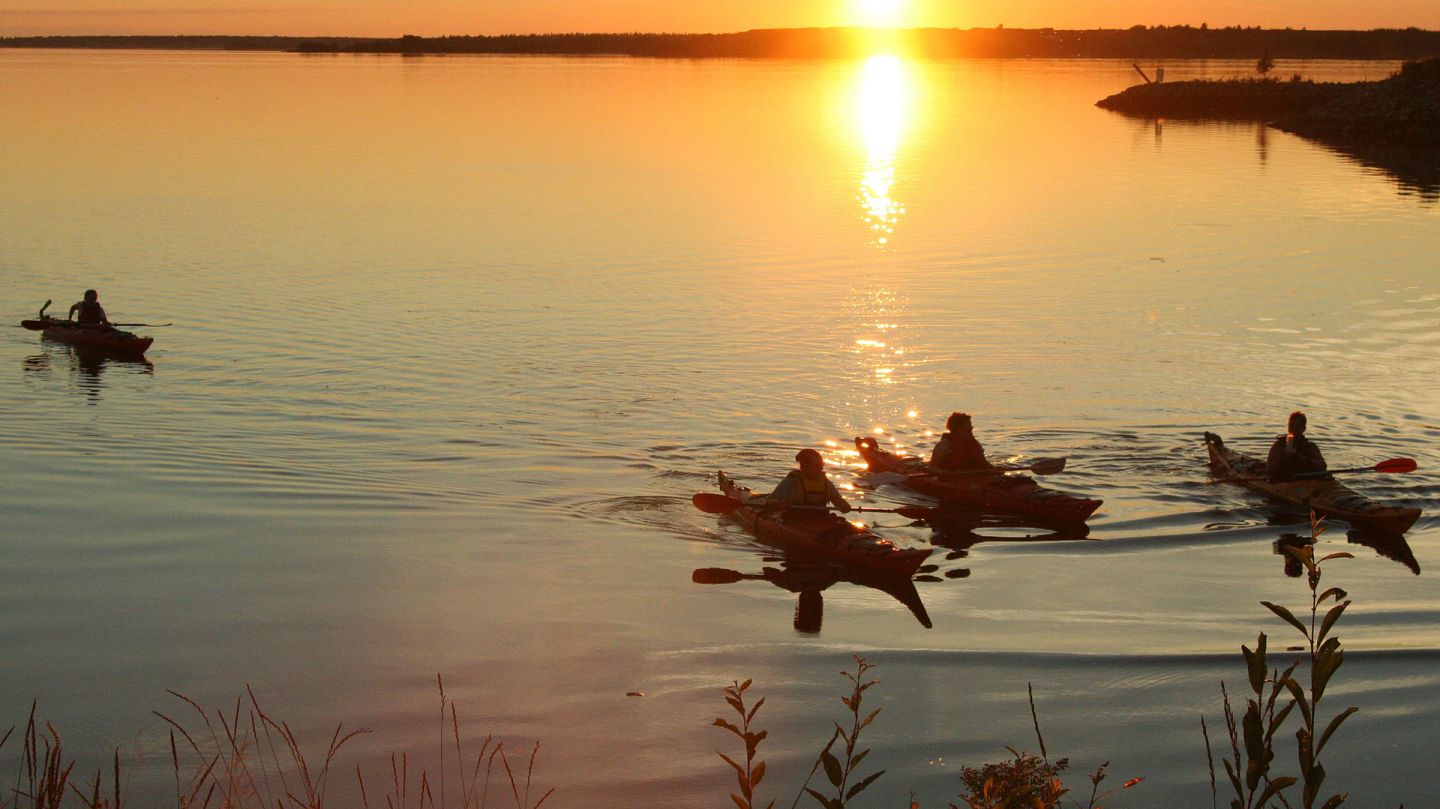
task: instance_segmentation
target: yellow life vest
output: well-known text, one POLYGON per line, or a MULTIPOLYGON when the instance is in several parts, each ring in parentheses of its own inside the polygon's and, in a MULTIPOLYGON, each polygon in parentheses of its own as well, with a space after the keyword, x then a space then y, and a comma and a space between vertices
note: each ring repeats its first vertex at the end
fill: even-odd
POLYGON ((822 474, 816 479, 810 479, 797 470, 795 473, 802 497, 802 501, 796 505, 824 507, 828 502, 829 480, 822 474))

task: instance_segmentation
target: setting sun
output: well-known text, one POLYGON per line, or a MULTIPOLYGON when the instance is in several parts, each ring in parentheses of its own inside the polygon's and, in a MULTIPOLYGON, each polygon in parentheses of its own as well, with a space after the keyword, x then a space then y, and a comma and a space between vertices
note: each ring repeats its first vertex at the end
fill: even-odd
POLYGON ((884 26, 897 24, 900 11, 903 5, 904 0, 855 0, 860 22, 866 25, 884 26))

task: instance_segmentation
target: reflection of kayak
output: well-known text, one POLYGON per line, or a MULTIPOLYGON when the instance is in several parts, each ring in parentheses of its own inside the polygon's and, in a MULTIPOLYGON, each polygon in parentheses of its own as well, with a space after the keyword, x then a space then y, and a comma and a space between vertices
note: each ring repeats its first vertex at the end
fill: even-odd
POLYGON ((1402 534, 1414 524, 1421 512, 1418 508, 1393 506, 1367 497, 1332 479, 1313 479, 1270 482, 1266 476, 1264 461, 1229 449, 1218 435, 1208 432, 1204 434, 1212 469, 1217 476, 1224 478, 1236 478, 1235 482, 1285 502, 1318 512, 1324 516, 1345 520, 1353 525, 1375 528, 1394 534, 1402 534))
POLYGON ((22 321, 22 326, 34 330, 41 330, 44 338, 61 343, 108 352, 116 355, 137 357, 144 354, 153 342, 153 338, 140 336, 114 328, 101 326, 82 326, 71 321, 48 317, 37 320, 22 321))
POLYGON ((697 569, 691 577, 698 584, 724 584, 744 580, 764 580, 798 596, 794 619, 795 630, 808 633, 819 633, 823 620, 823 591, 842 581, 878 590, 891 596, 909 609, 923 627, 931 629, 932 623, 911 577, 877 573, 852 566, 842 566, 797 559, 784 559, 779 568, 766 567, 758 574, 746 574, 738 571, 715 568, 697 569))
MULTIPOLYGON (((931 553, 932 549, 901 549, 892 542, 835 514, 819 510, 741 507, 731 512, 729 516, 762 542, 859 569, 895 576, 911 577, 931 553)), ((756 495, 751 489, 736 484, 721 471, 718 475, 718 485, 722 493, 744 503, 756 495)))
POLYGON ((906 475, 901 485, 946 503, 978 510, 1033 518, 1049 524, 1067 524, 1082 523, 1102 504, 1101 500, 1079 498, 1040 486, 1027 476, 996 474, 936 474, 921 459, 900 457, 881 449, 873 437, 855 438, 857 449, 871 472, 893 472, 906 475))

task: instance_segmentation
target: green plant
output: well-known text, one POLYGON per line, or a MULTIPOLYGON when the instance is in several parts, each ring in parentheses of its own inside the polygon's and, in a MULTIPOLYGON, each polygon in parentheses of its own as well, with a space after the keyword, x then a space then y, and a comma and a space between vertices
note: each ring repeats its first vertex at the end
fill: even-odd
MULTIPOLYGON (((964 767, 961 778, 966 790, 959 796, 968 809, 1055 809, 1069 791, 1059 774, 1069 767, 1069 758, 1051 762, 1039 724, 1032 685, 1027 684, 1030 711, 1041 755, 1037 757, 1028 751, 1008 747, 1012 760, 986 764, 979 769, 964 767)), ((1101 764, 1088 778, 1093 786, 1085 809, 1102 809, 1100 801, 1116 793, 1130 789, 1144 781, 1142 777, 1131 778, 1118 787, 1100 793, 1100 786, 1107 777, 1109 761, 1101 764)), ((1071 805, 1079 807, 1080 803, 1070 798, 1071 805)), ((952 803, 950 809, 962 809, 952 803)), ((914 802, 911 809, 918 809, 914 802)))
MULTIPOLYGON (((1310 673, 1308 692, 1294 677, 1285 677, 1285 684, 1300 712, 1302 727, 1297 729, 1298 763, 1301 772, 1303 807, 1313 809, 1326 776, 1319 758, 1326 744, 1347 718, 1359 710, 1353 705, 1333 717, 1316 740, 1320 703, 1330 680, 1343 663, 1344 655, 1339 637, 1330 634, 1336 623, 1351 603, 1345 590, 1334 586, 1321 592, 1322 564, 1332 559, 1353 558, 1352 554, 1345 552, 1330 553, 1316 560, 1313 546, 1284 549, 1305 567, 1311 598, 1309 624, 1303 624, 1288 608, 1267 602, 1261 602, 1278 616, 1296 628, 1306 638, 1310 673), (1320 619, 1320 609, 1328 600, 1333 603, 1320 619)), ((1324 800, 1323 809, 1334 809, 1344 803, 1348 795, 1337 793, 1324 800)), ((1312 536, 1317 539, 1325 530, 1323 519, 1312 513, 1312 536)))
MULTIPOLYGON (((1068 758, 1051 763, 1027 751, 1008 748, 1012 756, 1011 760, 985 764, 979 769, 963 767, 961 778, 966 790, 959 797, 966 809, 1052 809, 1060 805, 1060 798, 1070 790, 1065 788, 1059 774, 1068 768, 1068 758)), ((951 804, 951 809, 961 809, 957 804, 951 804)))
POLYGON ((874 721, 882 709, 878 707, 861 719, 861 708, 864 692, 880 681, 873 679, 865 679, 872 667, 863 657, 855 656, 856 669, 853 674, 847 671, 840 672, 852 685, 851 694, 840 699, 851 713, 850 727, 848 731, 837 722, 830 741, 818 757, 836 794, 832 798, 806 785, 805 791, 827 809, 843 809, 849 801, 862 792, 884 774, 884 769, 852 781, 860 764, 870 751, 866 749, 857 751, 859 737, 862 731, 874 721), (843 761, 831 752, 837 738, 844 742, 843 761))
MULTIPOLYGON (((1292 652, 1308 652, 1309 676, 1308 688, 1293 675, 1305 658, 1294 661, 1283 671, 1268 669, 1265 633, 1259 634, 1255 650, 1242 646, 1252 696, 1247 698, 1246 712, 1238 727, 1225 684, 1221 684, 1227 732, 1233 758, 1221 760, 1235 795, 1230 802, 1231 809, 1260 809, 1276 803, 1291 807, 1283 791, 1298 783, 1302 783, 1302 807, 1314 809, 1327 773, 1318 759, 1326 744, 1347 718, 1359 709, 1352 706, 1333 717, 1316 740, 1319 706, 1331 678, 1344 661, 1339 638, 1330 633, 1350 603, 1345 590, 1334 587, 1321 591, 1322 563, 1339 558, 1354 558, 1347 552, 1330 553, 1316 560, 1314 545, 1286 544, 1279 549, 1306 570, 1311 599, 1308 626, 1286 607, 1266 601, 1260 603, 1302 634, 1307 644, 1286 648, 1292 652), (1296 707, 1302 722, 1296 733, 1300 777, 1287 776, 1271 777, 1271 766, 1275 759, 1274 737, 1296 707), (1321 618, 1321 606, 1334 601, 1321 618), (1281 706, 1280 696, 1288 694, 1289 699, 1281 706)), ((1212 797, 1218 798, 1208 732, 1202 716, 1202 728, 1211 769, 1212 797)), ((1324 519, 1311 513, 1311 533, 1314 540, 1325 532, 1324 519)), ((1334 809, 1346 801, 1346 794, 1332 794, 1322 805, 1323 809, 1334 809)))
MULTIPOLYGON (((725 729, 740 738, 746 746, 745 763, 743 767, 733 759, 723 753, 717 753, 726 763, 736 771, 740 792, 731 794, 731 799, 741 809, 754 809, 754 791, 765 775, 766 766, 763 760, 756 761, 758 746, 768 736, 768 731, 752 732, 751 727, 753 719, 765 701, 763 697, 747 709, 745 702, 745 693, 752 684, 752 679, 746 679, 743 683, 736 681, 724 689, 726 701, 739 717, 739 726, 717 716, 712 725, 725 729)), ((774 806, 773 800, 767 805, 767 809, 774 806)))

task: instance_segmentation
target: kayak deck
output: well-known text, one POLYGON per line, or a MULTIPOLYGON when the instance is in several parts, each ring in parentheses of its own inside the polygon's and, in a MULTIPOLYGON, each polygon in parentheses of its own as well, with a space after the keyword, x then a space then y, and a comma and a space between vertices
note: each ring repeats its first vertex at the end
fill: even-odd
POLYGON ((1369 498, 1332 479, 1316 479, 1281 481, 1269 481, 1263 460, 1230 449, 1217 434, 1206 432, 1204 436, 1212 470, 1219 478, 1235 478, 1234 482, 1277 499, 1318 513, 1325 516, 1344 520, 1358 527, 1370 527, 1397 535, 1403 534, 1419 519, 1420 508, 1396 506, 1369 498))
MULTIPOLYGON (((901 549, 889 540, 865 528, 859 527, 838 515, 820 510, 768 506, 739 508, 727 515, 762 542, 879 574, 908 577, 914 574, 933 549, 901 549)), ((757 496, 751 489, 738 485, 722 471, 717 474, 717 484, 723 494, 745 503, 757 496)))
POLYGON ((855 441, 857 449, 871 472, 894 472, 906 475, 901 485, 945 503, 963 506, 983 511, 1020 516, 1063 525, 1083 524, 1104 501, 1095 499, 1080 498, 1040 486, 1027 476, 985 472, 950 474, 934 472, 921 459, 901 457, 881 449, 873 437, 857 437, 855 441))

